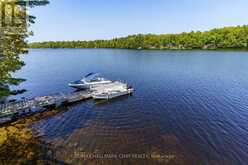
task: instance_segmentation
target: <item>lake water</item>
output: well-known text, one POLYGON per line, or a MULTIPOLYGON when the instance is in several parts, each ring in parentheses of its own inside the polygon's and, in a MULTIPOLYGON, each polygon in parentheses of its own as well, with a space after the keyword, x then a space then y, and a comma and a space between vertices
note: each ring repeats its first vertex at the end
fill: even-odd
POLYGON ((74 91, 67 86, 68 82, 80 79, 84 75, 90 72, 101 72, 105 77, 115 80, 124 80, 131 84, 135 89, 133 96, 125 97, 101 104, 97 104, 91 100, 66 107, 64 111, 54 116, 39 121, 33 124, 34 130, 38 130, 42 136, 56 151, 56 158, 62 162, 70 164, 146 164, 156 164, 223 165, 246 165, 248 161, 248 52, 216 51, 157 51, 106 49, 39 49, 33 50, 22 58, 27 65, 14 75, 28 80, 21 84, 17 89, 28 89, 26 93, 16 96, 16 98, 39 96, 60 92, 69 92, 74 91), (101 154, 109 154, 110 158, 101 154))

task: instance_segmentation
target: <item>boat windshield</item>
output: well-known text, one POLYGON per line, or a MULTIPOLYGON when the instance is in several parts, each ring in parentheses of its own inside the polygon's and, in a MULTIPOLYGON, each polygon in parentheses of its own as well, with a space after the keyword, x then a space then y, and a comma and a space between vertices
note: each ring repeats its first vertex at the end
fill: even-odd
POLYGON ((98 81, 100 77, 100 74, 98 73, 90 73, 85 76, 85 80, 89 82, 96 81, 98 81))

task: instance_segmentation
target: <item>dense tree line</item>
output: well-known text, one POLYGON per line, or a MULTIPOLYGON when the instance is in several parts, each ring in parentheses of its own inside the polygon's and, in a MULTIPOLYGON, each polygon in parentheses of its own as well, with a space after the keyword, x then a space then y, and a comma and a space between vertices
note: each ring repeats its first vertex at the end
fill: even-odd
POLYGON ((20 78, 13 78, 12 73, 20 69, 24 64, 20 59, 19 55, 27 53, 27 49, 28 45, 27 44, 26 39, 31 33, 28 28, 34 21, 35 17, 28 15, 27 16, 26 7, 31 7, 44 5, 48 4, 48 0, 32 0, 28 1, 22 0, 1 0, 0 3, 0 96, 10 95, 9 85, 17 85, 24 80, 20 78))
POLYGON ((158 35, 150 34, 142 35, 144 34, 133 35, 121 38, 117 38, 110 40, 81 41, 71 41, 47 42, 43 42, 31 43, 30 46, 32 48, 116 48, 139 49, 228 49, 248 49, 248 26, 225 27, 204 32, 199 31, 195 32, 193 31, 189 33, 173 34, 166 34, 158 35))

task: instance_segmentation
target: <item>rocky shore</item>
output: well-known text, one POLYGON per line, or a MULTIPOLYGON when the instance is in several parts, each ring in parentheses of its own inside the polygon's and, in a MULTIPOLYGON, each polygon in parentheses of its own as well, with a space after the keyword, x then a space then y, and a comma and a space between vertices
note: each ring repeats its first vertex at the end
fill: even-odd
POLYGON ((37 132, 36 132, 30 128, 33 122, 40 120, 43 118, 51 116, 59 113, 59 110, 53 110, 51 111, 42 113, 34 115, 35 116, 25 118, 12 123, 6 125, 0 126, 0 164, 6 164, 10 165, 15 164, 15 165, 28 164, 33 164, 42 165, 56 160, 52 160, 52 150, 48 147, 49 145, 42 141, 37 132))

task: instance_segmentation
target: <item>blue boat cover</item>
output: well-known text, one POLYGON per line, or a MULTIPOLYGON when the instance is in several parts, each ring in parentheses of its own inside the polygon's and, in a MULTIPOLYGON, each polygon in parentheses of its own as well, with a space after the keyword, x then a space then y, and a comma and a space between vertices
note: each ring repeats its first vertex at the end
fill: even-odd
POLYGON ((92 72, 88 74, 84 77, 86 78, 92 75, 97 74, 93 72, 92 72))
POLYGON ((92 73, 94 72, 87 74, 85 77, 86 80, 90 81, 96 79, 98 77, 99 77, 100 74, 98 73, 92 73))

